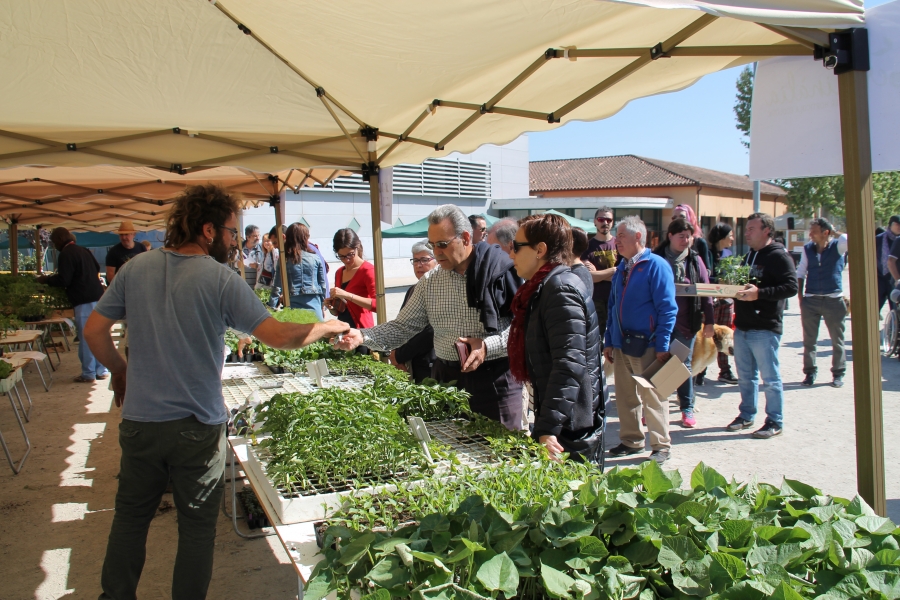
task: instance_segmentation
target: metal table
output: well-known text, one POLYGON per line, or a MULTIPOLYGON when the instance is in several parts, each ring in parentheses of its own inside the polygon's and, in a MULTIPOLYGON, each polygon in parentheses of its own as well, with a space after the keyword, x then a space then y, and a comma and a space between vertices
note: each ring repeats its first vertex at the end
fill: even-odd
POLYGON ((14 474, 18 474, 23 467, 26 459, 32 449, 24 423, 30 421, 30 412, 33 405, 22 378, 22 366, 28 361, 19 359, 20 360, 6 360, 14 366, 14 372, 8 379, 0 381, 0 392, 8 397, 18 425, 26 446, 24 454, 17 464, 13 459, 5 439, 0 430, 0 445, 14 474), (26 410, 18 389, 19 382, 24 386, 30 407, 26 410), (16 396, 15 401, 12 394, 16 396))

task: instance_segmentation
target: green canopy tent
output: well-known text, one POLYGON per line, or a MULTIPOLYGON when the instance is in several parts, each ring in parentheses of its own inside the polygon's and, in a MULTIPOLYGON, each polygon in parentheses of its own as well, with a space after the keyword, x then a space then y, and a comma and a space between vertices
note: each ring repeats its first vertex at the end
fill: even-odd
POLYGON ((591 222, 579 219, 551 209, 545 212, 545 214, 554 214, 562 217, 569 223, 571 227, 576 227, 580 228, 589 234, 596 234, 596 227, 591 222))
MULTIPOLYGON (((382 237, 387 238, 427 238, 428 220, 426 217, 411 223, 387 229, 382 231, 382 237)), ((477 213, 484 218, 488 227, 490 227, 500 219, 483 213, 477 213)))

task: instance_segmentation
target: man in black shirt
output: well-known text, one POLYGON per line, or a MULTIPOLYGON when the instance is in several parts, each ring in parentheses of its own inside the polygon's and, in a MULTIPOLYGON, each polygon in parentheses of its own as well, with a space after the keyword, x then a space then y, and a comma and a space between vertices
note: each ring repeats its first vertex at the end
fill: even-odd
POLYGON ((85 248, 76 245, 74 236, 64 227, 57 227, 51 233, 50 240, 59 253, 57 274, 39 277, 38 281, 52 286, 65 288, 69 300, 74 308, 76 331, 80 341, 78 354, 82 365, 82 374, 74 379, 77 382, 92 382, 98 379, 105 379, 109 376, 106 367, 99 363, 93 355, 83 337, 84 325, 103 293, 99 277, 100 266, 90 251, 85 248))
POLYGON ((136 244, 134 239, 136 233, 132 221, 126 220, 121 223, 118 232, 120 243, 112 247, 107 254, 106 259, 106 275, 107 285, 111 284, 116 272, 127 262, 133 257, 146 251, 146 248, 141 244, 136 244))

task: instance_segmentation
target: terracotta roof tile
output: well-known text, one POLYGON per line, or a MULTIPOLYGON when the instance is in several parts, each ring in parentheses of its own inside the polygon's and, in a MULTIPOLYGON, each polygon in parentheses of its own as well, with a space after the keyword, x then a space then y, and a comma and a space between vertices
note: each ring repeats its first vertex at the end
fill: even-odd
MULTIPOLYGON (((645 158, 633 155, 577 159, 535 161, 530 163, 530 193, 539 193, 549 191, 565 191, 646 187, 704 186, 752 192, 752 181, 747 177, 666 161, 645 158)), ((763 181, 762 192, 768 194, 785 195, 785 190, 763 181)))

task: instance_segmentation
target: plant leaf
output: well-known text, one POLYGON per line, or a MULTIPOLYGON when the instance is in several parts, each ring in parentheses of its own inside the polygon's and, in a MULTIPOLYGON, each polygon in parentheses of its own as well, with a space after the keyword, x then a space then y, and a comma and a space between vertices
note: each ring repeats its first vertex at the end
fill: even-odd
POLYGON ((571 598, 570 590, 575 580, 565 573, 542 563, 541 566, 541 577, 545 590, 551 597, 560 598, 571 598))
POLYGON ((409 571, 401 563, 401 559, 397 556, 391 555, 381 560, 367 573, 365 577, 381 587, 386 588, 393 588, 405 584, 409 579, 409 571))
POLYGON ((713 469, 700 462, 693 471, 691 477, 691 487, 694 489, 700 488, 705 491, 709 492, 718 487, 727 487, 727 481, 723 476, 713 469))
POLYGON ((785 582, 781 582, 770 597, 773 600, 804 600, 802 596, 789 585, 785 582))
POLYGON ((668 569, 675 569, 687 560, 697 560, 703 558, 703 553, 690 538, 684 537, 666 536, 662 538, 662 544, 659 553, 658 560, 661 565, 668 569))
POLYGON ((515 564, 509 557, 506 552, 502 552, 481 565, 476 574, 476 578, 489 590, 494 591, 502 591, 507 598, 514 597, 519 585, 519 575, 515 564))
POLYGON ((641 469, 643 478, 643 487, 651 499, 673 488, 672 482, 666 475, 656 461, 645 461, 641 469))

